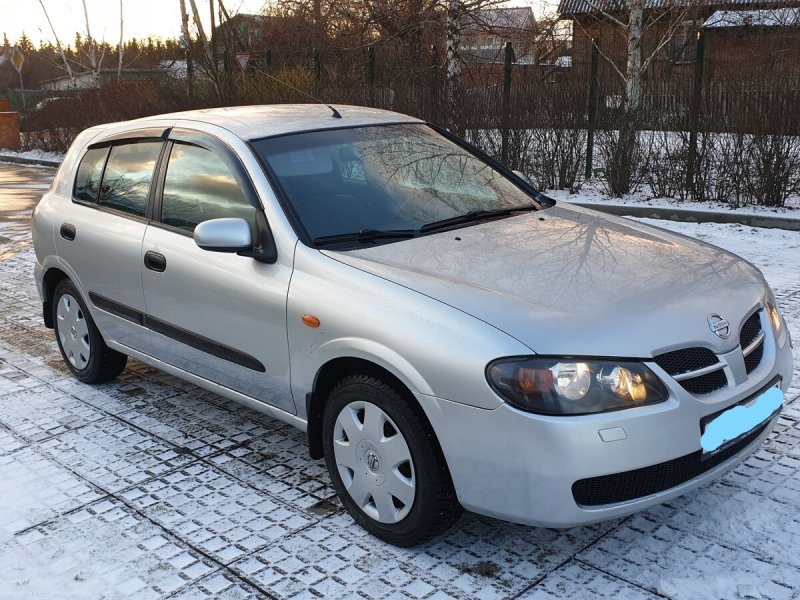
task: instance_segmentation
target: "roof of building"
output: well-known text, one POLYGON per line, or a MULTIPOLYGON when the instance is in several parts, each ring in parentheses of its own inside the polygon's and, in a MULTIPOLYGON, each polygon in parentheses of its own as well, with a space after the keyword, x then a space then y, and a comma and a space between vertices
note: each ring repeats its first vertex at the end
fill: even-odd
MULTIPOLYGON (((797 0, 644 0, 644 6, 645 10, 693 7, 722 10, 729 8, 735 9, 748 7, 767 8, 771 6, 784 7, 788 4, 798 5, 797 0)), ((629 0, 560 0, 558 12, 562 17, 575 16, 585 14, 594 14, 602 12, 611 13, 628 12, 629 0)))
POLYGON ((466 27, 469 29, 492 30, 530 30, 535 21, 532 8, 528 7, 518 7, 514 8, 501 8, 481 9, 472 13, 472 22, 466 27))
POLYGON ((704 23, 704 27, 713 29, 724 28, 763 27, 795 27, 800 26, 800 8, 778 8, 776 9, 746 10, 735 11, 720 10, 713 13, 704 23))

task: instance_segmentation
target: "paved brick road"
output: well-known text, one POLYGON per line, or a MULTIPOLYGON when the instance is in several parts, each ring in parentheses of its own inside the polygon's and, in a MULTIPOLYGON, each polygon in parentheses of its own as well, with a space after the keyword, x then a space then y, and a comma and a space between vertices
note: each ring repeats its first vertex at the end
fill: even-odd
MULTIPOLYGON (((117 382, 94 387, 79 384, 65 370, 51 332, 43 327, 32 277, 33 256, 27 227, 19 221, 20 214, 0 215, 0 598, 219 598, 282 597, 427 598, 733 597, 800 598, 800 389, 797 374, 777 429, 762 449, 729 475, 702 490, 630 518, 567 531, 527 528, 466 514, 447 535, 417 549, 401 550, 380 543, 355 526, 336 501, 322 462, 308 460, 302 433, 132 360, 117 382)), ((775 290, 798 339, 800 320, 800 280, 796 288, 775 290)))

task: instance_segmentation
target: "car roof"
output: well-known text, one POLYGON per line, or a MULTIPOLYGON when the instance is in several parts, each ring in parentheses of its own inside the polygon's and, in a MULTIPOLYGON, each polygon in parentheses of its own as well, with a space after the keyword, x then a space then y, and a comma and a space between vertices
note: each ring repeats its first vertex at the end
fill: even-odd
POLYGON ((200 109, 142 118, 131 122, 144 125, 149 121, 172 119, 183 121, 195 121, 217 125, 226 129, 243 139, 249 140, 311 130, 396 123, 418 123, 424 121, 398 113, 374 108, 342 105, 333 105, 342 118, 335 118, 331 109, 326 104, 276 104, 200 109))

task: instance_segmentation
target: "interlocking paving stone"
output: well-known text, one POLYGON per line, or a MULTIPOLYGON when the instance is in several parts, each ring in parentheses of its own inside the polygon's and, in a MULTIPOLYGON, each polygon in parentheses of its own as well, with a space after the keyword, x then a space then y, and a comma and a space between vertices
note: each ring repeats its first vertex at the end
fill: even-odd
POLYGON ((37 444, 43 451, 53 457, 79 475, 109 492, 118 491, 184 465, 196 459, 178 448, 157 439, 113 417, 105 417, 100 420, 86 425, 78 430, 66 432, 37 444))
POLYGON ((274 420, 267 423, 273 427, 267 428, 252 418, 256 414, 243 407, 233 413, 214 404, 200 400, 192 393, 183 393, 173 397, 154 400, 147 396, 135 401, 131 410, 119 413, 119 417, 137 426, 177 445, 191 449, 199 456, 207 456, 267 436, 274 427, 274 420))
POLYGON ((231 565, 234 571, 240 572, 281 597, 291 597, 302 590, 323 595, 322 589, 345 589, 373 598, 383 598, 388 587, 409 598, 426 597, 441 590, 456 597, 502 598, 522 591, 534 580, 548 572, 613 527, 612 523, 563 531, 529 528, 468 515, 462 518, 455 528, 440 538, 413 550, 396 548, 377 540, 354 526, 348 515, 340 514, 278 541, 270 547, 231 565))
POLYGON ((11 533, 16 533, 97 499, 102 496, 100 492, 65 468, 27 448, 0 457, 0 511, 2 515, 2 528, 11 533))
POLYGON ((577 561, 571 561, 547 575, 548 576, 538 585, 517 597, 526 600, 557 598, 569 598, 573 600, 590 600, 607 598, 613 600, 653 600, 659 597, 655 594, 577 561))
POLYGON ((313 520, 301 512, 232 479, 206 464, 195 464, 121 493, 122 497, 153 520, 224 564, 264 546, 275 539, 312 524, 313 520))
POLYGON ((288 425, 277 424, 264 435, 253 439, 248 443, 213 456, 209 460, 225 472, 296 505, 307 509, 322 501, 332 498, 335 493, 323 461, 314 461, 309 458, 304 433, 288 425))
POLYGON ((0 396, 0 422, 19 435, 32 442, 40 442, 69 431, 73 431, 105 417, 102 412, 43 383, 33 387, 10 394, 0 396))
POLYGON ((264 594, 257 589, 228 572, 220 570, 198 581, 192 583, 170 597, 170 600, 194 600, 208 598, 232 600, 252 600, 264 598, 264 594))
POLYGON ((163 597, 215 570, 214 564, 198 553, 170 537, 160 528, 132 512, 118 501, 101 500, 86 507, 68 514, 51 523, 25 531, 0 546, 0 599, 9 600, 56 598, 60 599, 119 598, 146 599, 163 597))
POLYGON ((0 425, 0 457, 25 447, 25 444, 15 437, 13 433, 0 425))
POLYGON ((781 599, 794 597, 800 583, 797 567, 781 562, 774 562, 763 556, 739 549, 734 545, 724 544, 704 535, 676 528, 661 522, 652 513, 636 514, 597 543, 578 555, 579 559, 602 571, 644 587, 650 591, 670 597, 696 600, 699 590, 707 598, 755 597, 781 599))

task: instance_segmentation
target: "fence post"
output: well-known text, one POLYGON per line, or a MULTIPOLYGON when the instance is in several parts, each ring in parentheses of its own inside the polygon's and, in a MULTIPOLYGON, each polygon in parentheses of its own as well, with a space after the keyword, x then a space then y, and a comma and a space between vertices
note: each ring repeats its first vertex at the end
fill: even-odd
POLYGON ((376 57, 376 53, 374 45, 368 48, 367 77, 367 81, 370 106, 374 107, 376 103, 375 90, 375 79, 376 57))
POLYGON ((514 54, 512 42, 508 41, 505 44, 505 54, 503 78, 502 112, 501 117, 502 122, 501 137, 501 163, 507 166, 508 162, 509 121, 510 115, 512 73, 514 54))
POLYGON ((267 69, 272 67, 272 51, 271 49, 267 49, 265 53, 265 61, 267 69))
POLYGON ((185 54, 186 66, 186 73, 188 85, 187 90, 187 94, 191 101, 193 100, 194 94, 194 73, 193 58, 190 50, 186 50, 185 54))
POLYGON ((593 159, 594 137, 596 126, 597 114, 598 78, 599 56, 599 39, 592 39, 590 74, 588 88, 587 111, 587 142, 586 149, 585 180, 591 179, 593 167, 593 159))
POLYGON ((314 76, 315 82, 319 83, 321 79, 321 56, 319 47, 313 49, 314 76))
POLYGON ((696 55, 694 69, 694 75, 693 90, 690 108, 690 132, 685 186, 687 191, 693 190, 697 158, 697 151, 699 120, 701 110, 703 90, 704 59, 705 49, 705 33, 702 29, 697 32, 696 55))

